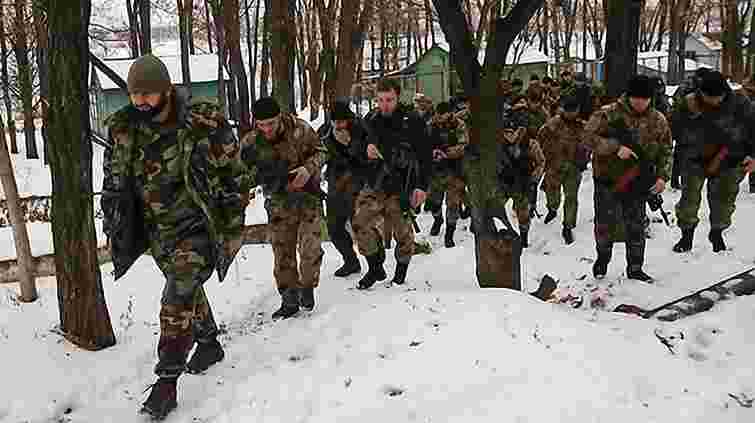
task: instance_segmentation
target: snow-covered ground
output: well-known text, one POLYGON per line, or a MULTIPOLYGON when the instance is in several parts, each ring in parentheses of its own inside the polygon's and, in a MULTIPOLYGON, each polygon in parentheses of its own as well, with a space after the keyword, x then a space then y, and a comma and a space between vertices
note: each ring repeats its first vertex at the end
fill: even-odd
MULTIPOLYGON (((755 396, 755 297, 743 297, 717 303, 712 310, 671 323, 591 309, 572 309, 565 305, 542 303, 529 296, 505 290, 480 290, 475 283, 473 239, 464 220, 454 249, 443 249, 441 237, 427 237, 432 218, 424 213, 419 220, 424 237, 433 243, 434 253, 413 259, 406 287, 386 287, 381 283, 367 293, 353 289, 358 277, 339 279, 331 276, 341 261, 331 243, 326 243, 317 307, 311 315, 272 324, 270 314, 279 303, 272 274, 273 253, 269 245, 245 246, 222 285, 214 277, 205 284, 217 319, 225 331, 221 338, 227 353, 226 359, 203 375, 181 377, 178 408, 168 422, 585 422, 746 422, 755 419, 755 410, 741 406, 731 395, 738 398, 755 396), (672 352, 655 337, 655 330, 676 335, 672 352)), ((157 315, 163 279, 150 257, 144 256, 120 282, 113 283, 110 264, 102 266, 103 284, 118 345, 100 352, 82 352, 53 332, 59 320, 54 278, 38 279, 40 299, 28 305, 16 302, 17 285, 0 285, 0 354, 4 363, 0 385, 0 422, 139 422, 136 412, 153 377, 158 329, 157 315)), ((589 270, 595 254, 592 233, 592 183, 588 172, 582 187, 576 243, 566 247, 560 237, 560 224, 533 222, 531 245, 521 258, 526 289, 532 291, 545 273, 578 291, 596 285, 611 292, 610 303, 628 302, 647 307, 712 283, 713 279, 753 264, 753 224, 747 220, 755 211, 755 196, 740 192, 734 226, 724 234, 731 249, 714 255, 707 240, 707 204, 703 202, 702 220, 693 252, 681 255, 670 252, 679 230, 654 221, 647 251, 646 271, 659 279, 653 286, 623 279, 624 247, 617 244, 607 279, 595 285, 589 270)), ((665 193, 665 210, 672 211, 680 193, 665 193)), ((386 264, 390 274, 395 263, 391 251, 386 264)), ((5 256, 8 244, 0 244, 0 255, 5 256)))

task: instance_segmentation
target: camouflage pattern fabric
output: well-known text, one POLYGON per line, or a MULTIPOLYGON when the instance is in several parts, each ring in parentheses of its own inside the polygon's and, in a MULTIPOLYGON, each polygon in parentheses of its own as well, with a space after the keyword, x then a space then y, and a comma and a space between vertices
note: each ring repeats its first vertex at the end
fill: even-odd
POLYGON ((414 252, 414 231, 410 214, 402 212, 400 202, 400 194, 387 194, 366 189, 361 191, 357 199, 353 224, 353 228, 360 254, 368 257, 379 253, 383 247, 384 224, 387 216, 395 222, 394 233, 397 245, 394 251, 396 259, 399 263, 409 263, 414 252))
POLYGON ((437 115, 432 119, 430 132, 433 149, 438 149, 445 152, 447 159, 440 159, 433 162, 433 173, 428 200, 428 207, 435 217, 442 217, 442 204, 444 195, 447 191, 447 223, 454 226, 458 220, 465 189, 462 165, 464 149, 468 142, 468 137, 465 123, 461 116, 449 113, 442 115, 437 115))
POLYGON ((740 184, 744 178, 743 168, 725 169, 713 177, 707 177, 700 172, 688 171, 682 175, 682 194, 675 208, 678 226, 682 229, 694 229, 699 223, 698 213, 702 199, 701 190, 707 180, 707 199, 710 209, 709 217, 711 228, 723 230, 731 226, 732 218, 736 208, 736 200, 739 190, 740 184))
POLYGON ((431 184, 430 193, 428 197, 429 209, 432 213, 434 217, 442 218, 442 205, 445 194, 446 200, 446 216, 447 224, 451 225, 455 225, 459 218, 462 204, 465 197, 465 192, 466 186, 462 177, 451 175, 434 175, 431 184))
POLYGON ((289 288, 315 288, 319 286, 320 270, 324 253, 321 247, 321 226, 322 206, 289 208, 273 204, 270 210, 271 238, 274 256, 274 274, 279 292, 289 288), (297 266, 297 245, 298 246, 299 262, 297 266))
POLYGON ((610 261, 612 254, 614 242, 625 239, 627 270, 631 272, 641 270, 644 264, 645 246, 646 241, 644 223, 646 216, 646 202, 631 194, 615 193, 612 187, 595 180, 594 201, 594 208, 595 218, 594 233, 598 257, 603 257, 610 261))
POLYGON ((579 190, 582 178, 582 172, 578 170, 576 166, 570 163, 565 162, 557 173, 558 177, 555 183, 550 182, 546 191, 547 208, 550 210, 557 210, 561 205, 562 198, 561 193, 562 187, 564 194, 564 208, 563 227, 572 229, 576 227, 578 207, 579 205, 579 190))

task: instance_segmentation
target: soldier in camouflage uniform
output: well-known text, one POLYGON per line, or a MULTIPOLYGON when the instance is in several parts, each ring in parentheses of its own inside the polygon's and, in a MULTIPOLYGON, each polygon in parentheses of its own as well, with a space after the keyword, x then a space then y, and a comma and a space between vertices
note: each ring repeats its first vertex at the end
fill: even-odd
MULTIPOLYGON (((538 83, 532 84, 527 88, 526 97, 519 99, 513 106, 514 110, 521 108, 527 111, 528 117, 528 137, 536 142, 539 129, 546 123, 550 116, 544 100, 545 89, 538 83)), ((537 205, 538 187, 540 183, 541 172, 537 178, 532 180, 528 190, 530 217, 537 215, 537 205)), ((524 242, 525 247, 528 243, 524 242)))
POLYGON ((278 291, 281 296, 281 307, 272 314, 273 319, 285 319, 296 315, 301 308, 311 312, 315 305, 314 289, 318 287, 323 253, 321 246, 321 225, 322 207, 320 183, 320 174, 328 152, 311 126, 291 113, 283 113, 275 99, 263 96, 252 106, 257 127, 242 139, 242 160, 257 168, 257 180, 264 192, 270 217, 269 221, 274 259, 274 275, 278 291), (299 257, 297 264, 297 246, 299 257))
MULTIPOLYGON (((702 77, 707 73, 713 71, 708 68, 698 68, 692 76, 682 82, 675 91, 673 96, 675 105, 682 101, 684 97, 697 91, 702 77)), ((671 187, 677 189, 681 189, 681 177, 683 170, 683 164, 682 160, 684 145, 680 144, 680 140, 675 137, 674 142, 671 181, 671 187)))
POLYGON ((627 278, 648 282, 653 278, 643 271, 645 248, 644 220, 646 213, 645 203, 649 190, 655 193, 663 192, 669 176, 669 159, 671 152, 671 133, 665 117, 650 106, 655 89, 649 78, 641 74, 630 79, 626 94, 613 103, 605 106, 593 114, 586 126, 587 140, 593 151, 595 231, 597 258, 593 266, 593 274, 598 280, 606 275, 617 233, 623 228, 626 235, 627 278), (652 188, 643 186, 648 180, 652 188))
MULTIPOLYGON (((737 89, 738 93, 748 98, 751 102, 755 101, 755 75, 754 75, 742 82, 742 88, 738 90, 737 89)), ((749 179, 749 194, 755 194, 755 176, 750 172, 749 179)))
POLYGON ((437 236, 444 221, 443 217, 442 206, 444 194, 447 193, 446 221, 446 229, 444 243, 446 248, 451 248, 455 246, 453 237, 460 214, 465 190, 463 175, 462 161, 467 140, 466 128, 463 120, 452 111, 449 103, 443 102, 438 105, 436 114, 431 121, 430 137, 433 150, 433 162, 432 179, 428 201, 434 220, 430 235, 437 236))
POLYGON ((676 207, 677 222, 682 232, 682 239, 672 248, 676 252, 691 251, 694 232, 699 221, 698 212, 701 200, 701 190, 706 181, 711 225, 709 237, 715 253, 727 249, 721 233, 730 226, 740 183, 746 173, 751 173, 755 165, 755 148, 753 142, 755 131, 755 110, 749 100, 732 92, 723 76, 717 70, 703 75, 697 93, 689 94, 675 103, 672 122, 675 138, 684 146, 682 159, 685 164, 682 180, 682 195, 676 207))
POLYGON ((502 156, 509 157, 511 164, 503 164, 503 175, 500 179, 499 195, 495 197, 502 208, 510 198, 513 202, 513 207, 516 214, 523 248, 528 247, 528 236, 531 218, 529 193, 536 188, 544 172, 545 162, 545 157, 536 137, 532 137, 532 113, 529 112, 525 103, 519 102, 512 110, 509 115, 505 116, 498 131, 497 140, 500 149, 508 154, 502 156))
POLYGON ((128 89, 131 103, 107 118, 111 145, 105 151, 102 207, 104 215, 104 230, 110 239, 116 280, 124 275, 136 259, 148 249, 166 278, 161 301, 158 353, 159 360, 154 370, 159 377, 141 411, 161 419, 177 406, 176 393, 177 378, 187 369, 192 373, 200 373, 223 358, 224 352, 216 338, 218 331, 203 285, 215 269, 221 282, 241 245, 244 211, 249 199, 252 178, 241 160, 239 143, 217 105, 203 102, 189 104, 186 94, 173 87, 166 66, 157 58, 148 54, 136 60, 128 71, 128 89), (195 341, 198 345, 187 367, 186 359, 195 341))
POLYGON ((363 157, 371 162, 365 173, 365 185, 358 197, 352 226, 356 236, 360 253, 366 257, 370 269, 358 283, 358 289, 366 289, 387 278, 383 265, 385 258, 385 250, 382 244, 384 213, 396 223, 395 234, 397 245, 394 251, 397 263, 392 283, 403 285, 414 250, 414 232, 412 224, 413 209, 424 202, 430 178, 431 151, 425 124, 417 114, 399 106, 400 85, 394 80, 382 79, 377 86, 379 107, 364 117, 369 129, 368 142, 363 157))
POLYGON ((543 184, 543 189, 546 194, 548 213, 544 221, 547 224, 554 220, 561 203, 561 192, 562 186, 564 191, 564 215, 562 235, 567 245, 574 242, 573 229, 576 225, 578 205, 578 193, 582 178, 582 173, 586 168, 590 153, 589 148, 582 142, 585 138, 584 121, 579 119, 579 103, 576 96, 568 94, 561 100, 562 110, 560 114, 550 119, 539 131, 538 139, 546 157, 546 169, 543 184))
POLYGON ((348 102, 340 100, 335 102, 332 108, 332 123, 322 137, 328 152, 326 176, 328 184, 327 211, 328 231, 332 242, 343 258, 344 265, 335 272, 335 276, 344 277, 361 271, 361 265, 354 249, 354 242, 346 227, 347 222, 352 219, 357 195, 361 189, 364 163, 360 154, 366 147, 367 129, 363 121, 350 110, 348 102))

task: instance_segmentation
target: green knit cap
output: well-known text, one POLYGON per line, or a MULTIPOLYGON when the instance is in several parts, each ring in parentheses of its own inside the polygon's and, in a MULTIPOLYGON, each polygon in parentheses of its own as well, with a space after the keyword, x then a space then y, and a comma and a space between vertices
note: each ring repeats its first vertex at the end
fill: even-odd
POLYGON ((166 66, 160 59, 150 54, 147 54, 140 57, 134 61, 130 67, 127 79, 128 93, 160 93, 169 91, 172 85, 170 76, 166 66))

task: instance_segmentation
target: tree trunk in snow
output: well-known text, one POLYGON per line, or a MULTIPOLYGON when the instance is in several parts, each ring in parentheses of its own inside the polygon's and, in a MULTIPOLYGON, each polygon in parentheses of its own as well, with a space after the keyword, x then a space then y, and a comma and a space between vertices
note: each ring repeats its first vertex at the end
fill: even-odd
POLYGON ((260 81, 260 97, 266 97, 270 95, 270 88, 269 84, 270 72, 270 45, 272 36, 271 31, 271 0, 264 0, 265 6, 265 12, 263 16, 263 24, 261 53, 262 57, 260 81))
POLYGON ((606 76, 606 89, 608 97, 619 97, 626 88, 627 83, 632 76, 636 74, 637 62, 637 53, 639 38, 639 19, 642 8, 642 0, 614 0, 609 3, 609 14, 607 23, 605 72, 606 76))
POLYGON ((26 9, 26 1, 22 0, 15 0, 15 16, 14 23, 15 29, 14 34, 15 38, 14 49, 18 73, 17 77, 24 118, 24 131, 26 151, 26 157, 29 159, 38 159, 39 155, 37 149, 34 119, 32 68, 29 58, 29 54, 26 9))
POLYGON ((271 47, 271 56, 273 72, 273 96, 277 101, 282 111, 287 111, 294 112, 290 107, 290 101, 291 95, 290 91, 292 83, 290 69, 290 53, 294 48, 294 42, 295 36, 293 26, 293 18, 290 13, 289 0, 272 0, 271 11, 271 20, 272 24, 271 31, 272 38, 271 47))
POLYGON ((49 116, 53 207, 53 246, 56 253, 57 284, 61 329, 69 341, 84 349, 99 350, 115 344, 115 339, 105 299, 97 254, 97 246, 92 197, 92 144, 90 140, 88 79, 89 75, 89 55, 88 32, 91 4, 86 0, 49 1, 49 68, 56 70, 50 74, 50 101, 49 116))
POLYGON ((177 0, 177 10, 179 21, 178 29, 179 33, 181 62, 182 84, 190 98, 192 94, 190 61, 189 42, 188 40, 191 35, 189 32, 187 14, 192 12, 192 6, 193 0, 177 0))
POLYGON ((2 81, 2 90, 6 114, 7 128, 10 140, 10 153, 15 154, 19 153, 16 134, 15 118, 12 103, 12 94, 9 83, 8 64, 8 51, 5 26, 5 7, 0 7, 0 55, 2 56, 0 59, 0 78, 2 81))

